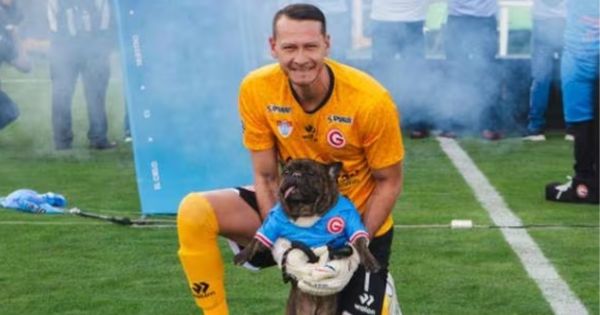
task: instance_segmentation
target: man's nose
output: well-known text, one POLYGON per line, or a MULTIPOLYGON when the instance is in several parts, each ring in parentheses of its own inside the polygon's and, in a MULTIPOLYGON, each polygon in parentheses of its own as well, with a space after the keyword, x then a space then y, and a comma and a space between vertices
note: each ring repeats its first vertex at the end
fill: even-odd
POLYGON ((305 51, 302 49, 298 49, 294 57, 294 62, 298 64, 302 65, 309 61, 309 59, 307 56, 306 51, 305 51))

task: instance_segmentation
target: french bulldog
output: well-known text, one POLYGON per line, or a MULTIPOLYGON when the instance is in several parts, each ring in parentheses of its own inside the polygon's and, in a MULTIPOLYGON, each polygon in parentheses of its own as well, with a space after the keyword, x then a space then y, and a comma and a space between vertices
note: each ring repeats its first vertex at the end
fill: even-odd
MULTIPOLYGON (((314 248, 325 245, 340 252, 353 249, 344 245, 351 242, 359 257, 361 263, 367 271, 376 272, 380 270, 380 265, 368 248, 369 238, 356 209, 349 200, 339 194, 337 180, 343 163, 322 164, 308 159, 291 160, 283 167, 278 193, 279 203, 272 209, 253 239, 243 250, 234 257, 234 263, 240 265, 250 260, 257 252, 270 249, 277 238, 283 237, 295 244, 302 244, 301 249, 314 248), (312 243, 306 243, 309 238, 312 243)), ((286 309, 286 315, 304 315, 308 314, 331 315, 337 313, 337 294, 326 296, 316 296, 305 293, 298 288, 293 280, 286 309)), ((307 252, 308 257, 316 255, 307 252)))

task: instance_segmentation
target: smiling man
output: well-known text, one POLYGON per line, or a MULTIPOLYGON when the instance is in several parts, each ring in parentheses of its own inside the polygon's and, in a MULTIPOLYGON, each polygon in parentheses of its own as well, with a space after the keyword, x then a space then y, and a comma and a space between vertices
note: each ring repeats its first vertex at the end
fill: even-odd
MULTIPOLYGON (((276 203, 279 180, 279 165, 290 159, 308 158, 323 163, 341 162, 343 166, 338 182, 341 193, 347 196, 359 210, 370 237, 370 250, 382 265, 382 271, 367 274, 361 266, 354 274, 342 275, 350 281, 337 281, 341 287, 331 287, 331 283, 311 283, 309 287, 328 290, 332 294, 341 291, 339 314, 346 311, 352 314, 387 314, 391 301, 384 299, 388 282, 388 266, 393 234, 392 209, 402 189, 402 163, 404 151, 400 130, 398 113, 389 93, 377 82, 365 73, 327 58, 330 48, 330 39, 326 29, 325 16, 317 7, 306 4, 295 4, 284 7, 273 18, 273 33, 269 41, 272 56, 279 62, 254 70, 243 80, 240 90, 239 107, 243 128, 243 143, 250 152, 255 181, 253 186, 201 193, 191 193, 181 202, 178 214, 179 256, 196 302, 206 314, 229 314, 223 282, 223 263, 217 243, 217 235, 228 237, 236 247, 248 244, 263 220, 276 203)), ((276 264, 268 252, 261 257, 257 255, 251 262, 254 267, 263 268, 276 264)))

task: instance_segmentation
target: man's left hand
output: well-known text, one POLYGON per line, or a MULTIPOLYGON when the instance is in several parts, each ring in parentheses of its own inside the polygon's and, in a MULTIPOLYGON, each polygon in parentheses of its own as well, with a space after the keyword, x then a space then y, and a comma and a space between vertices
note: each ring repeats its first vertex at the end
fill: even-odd
MULTIPOLYGON (((314 263, 309 263, 309 258, 301 249, 290 249, 287 255, 285 263, 285 270, 288 275, 297 281, 299 289, 308 294, 319 296, 323 296, 335 294, 341 291, 345 287, 352 277, 359 264, 360 260, 355 249, 350 257, 329 260, 329 252, 326 246, 322 246, 312 250, 318 258, 318 261, 314 263)), ((284 239, 278 239, 275 244, 272 251, 275 259, 282 269, 282 259, 283 255, 291 246, 290 242, 284 239)))

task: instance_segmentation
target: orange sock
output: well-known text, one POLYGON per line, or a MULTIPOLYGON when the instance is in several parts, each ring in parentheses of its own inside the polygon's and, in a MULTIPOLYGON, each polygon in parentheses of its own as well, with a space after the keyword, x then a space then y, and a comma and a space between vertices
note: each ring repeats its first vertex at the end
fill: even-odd
POLYGON ((190 193, 180 203, 177 219, 177 226, 180 248, 178 254, 196 303, 203 311, 205 315, 229 315, 224 284, 224 269, 223 262, 217 241, 218 233, 218 223, 213 208, 206 198, 201 193, 190 193))

